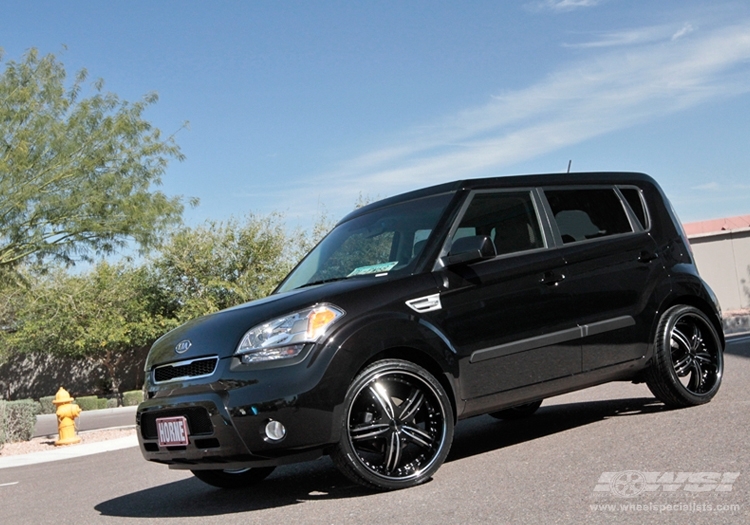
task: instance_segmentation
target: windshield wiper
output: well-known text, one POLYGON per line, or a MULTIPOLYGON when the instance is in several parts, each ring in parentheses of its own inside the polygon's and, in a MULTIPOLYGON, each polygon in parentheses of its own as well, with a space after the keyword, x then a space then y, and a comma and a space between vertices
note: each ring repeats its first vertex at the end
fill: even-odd
POLYGON ((309 282, 302 285, 297 288, 298 289, 311 286, 316 285, 332 282, 344 280, 350 278, 347 276, 341 276, 343 277, 339 277, 324 279, 316 281, 309 282))

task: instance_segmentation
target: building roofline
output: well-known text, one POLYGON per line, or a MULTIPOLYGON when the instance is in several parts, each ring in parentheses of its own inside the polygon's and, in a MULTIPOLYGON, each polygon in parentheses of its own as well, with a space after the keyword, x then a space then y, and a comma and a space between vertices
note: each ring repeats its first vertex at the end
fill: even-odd
POLYGON ((720 235, 732 232, 738 233, 750 230, 750 215, 743 215, 733 217, 716 219, 686 223, 682 224, 686 233, 689 238, 696 238, 720 235))

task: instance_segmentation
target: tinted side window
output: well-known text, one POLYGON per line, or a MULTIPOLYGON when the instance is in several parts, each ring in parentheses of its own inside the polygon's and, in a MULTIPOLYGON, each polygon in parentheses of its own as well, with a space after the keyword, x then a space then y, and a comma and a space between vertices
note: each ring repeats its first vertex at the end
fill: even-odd
POLYGON ((460 223, 453 240, 462 237, 472 235, 487 235, 494 241, 498 255, 500 255, 544 247, 545 245, 536 212, 530 192, 506 192, 488 193, 482 192, 474 195, 460 223))
POLYGON ((644 229, 648 229, 648 217, 642 197, 640 189, 629 187, 619 187, 620 191, 625 198, 628 204, 634 213, 640 224, 644 229))
POLYGON ((614 188, 596 189, 545 190, 545 194, 558 227, 564 243, 577 242, 600 237, 632 232, 632 228, 622 203, 614 188))

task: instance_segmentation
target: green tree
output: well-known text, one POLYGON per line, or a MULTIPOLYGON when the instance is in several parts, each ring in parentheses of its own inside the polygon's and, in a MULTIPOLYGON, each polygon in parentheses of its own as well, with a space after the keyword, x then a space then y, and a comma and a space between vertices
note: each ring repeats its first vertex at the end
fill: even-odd
POLYGON ((306 255, 332 230, 336 223, 324 206, 321 206, 316 216, 315 220, 307 229, 299 228, 291 234, 289 246, 289 256, 295 265, 306 255))
POLYGON ((148 345, 159 336, 175 326, 177 322, 162 315, 148 286, 145 268, 135 268, 122 264, 100 263, 83 274, 72 274, 59 267, 41 276, 29 277, 29 285, 22 298, 15 303, 13 326, 2 332, 3 343, 18 352, 47 352, 55 355, 86 359, 102 365, 106 370, 114 390, 119 391, 120 380, 118 372, 126 355, 125 350, 148 345))
POLYGON ((69 263, 112 252, 132 241, 143 250, 153 247, 166 228, 179 222, 183 208, 180 197, 169 197, 153 188, 159 185, 169 159, 182 160, 183 156, 172 137, 166 138, 142 117, 145 109, 158 100, 156 94, 149 94, 136 104, 123 101, 115 94, 103 92, 103 81, 93 83, 91 96, 81 97, 88 74, 82 69, 66 88, 66 70, 52 54, 40 57, 36 49, 30 49, 20 62, 9 61, 0 75, 0 271, 12 268, 33 255, 40 260, 51 258, 69 263))
POLYGON ((158 302, 168 305, 164 311, 183 321, 242 303, 267 296, 288 272, 296 261, 297 247, 303 243, 309 243, 305 238, 295 239, 287 234, 279 215, 259 216, 250 214, 243 221, 233 218, 225 222, 210 221, 199 227, 184 227, 168 238, 151 264, 152 281, 156 290, 153 295, 161 298, 158 302))

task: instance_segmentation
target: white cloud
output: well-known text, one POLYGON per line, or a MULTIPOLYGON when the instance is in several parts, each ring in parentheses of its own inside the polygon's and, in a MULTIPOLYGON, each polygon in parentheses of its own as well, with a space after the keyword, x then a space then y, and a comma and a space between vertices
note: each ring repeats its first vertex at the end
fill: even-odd
POLYGON ((691 189, 693 190, 704 191, 715 191, 721 189, 720 185, 716 182, 712 182, 708 183, 692 187, 691 189))
POLYGON ((564 43, 562 47, 587 49, 614 47, 630 45, 647 44, 662 41, 675 41, 682 38, 691 33, 695 30, 692 24, 685 22, 679 29, 675 30, 676 25, 665 25, 651 26, 615 32, 600 32, 592 34, 594 38, 586 42, 574 43, 564 43))
POLYGON ((539 10, 550 10, 559 12, 564 11, 570 11, 576 9, 583 8, 594 7, 601 3, 601 0, 543 0, 545 1, 536 2, 530 5, 539 10))
POLYGON ((694 31, 693 27, 690 23, 686 23, 682 28, 673 35, 671 39, 674 41, 677 40, 694 31))
POLYGON ((668 37, 635 47, 614 48, 561 69, 540 82, 525 89, 499 94, 484 105, 471 108, 403 133, 392 144, 341 163, 339 169, 318 178, 289 207, 293 209, 313 192, 325 202, 353 202, 361 191, 388 196, 406 190, 450 180, 495 174, 505 167, 614 131, 652 120, 661 116, 685 110, 703 102, 750 92, 750 20, 673 41, 668 37))
POLYGON ((593 33, 594 38, 585 42, 577 43, 564 43, 563 47, 585 49, 615 47, 629 45, 646 44, 660 41, 675 40, 684 34, 686 30, 685 26, 675 32, 674 26, 651 26, 623 31, 613 32, 603 32, 593 33))

